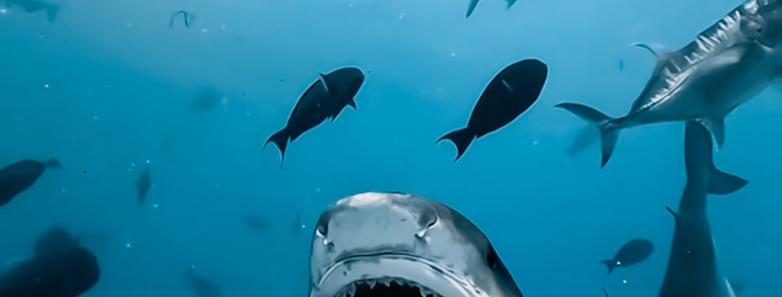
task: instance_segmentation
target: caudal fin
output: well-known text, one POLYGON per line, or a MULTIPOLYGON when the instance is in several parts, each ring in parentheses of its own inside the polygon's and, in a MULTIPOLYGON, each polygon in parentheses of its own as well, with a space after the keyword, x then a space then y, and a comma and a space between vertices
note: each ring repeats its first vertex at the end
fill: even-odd
POLYGON ((281 159, 284 159, 286 150, 290 135, 286 127, 274 134, 268 139, 264 145, 264 149, 271 141, 277 146, 279 150, 281 155, 281 159))
POLYGON ((601 137, 602 162, 600 167, 605 167, 612 155, 619 137, 620 129, 611 124, 614 119, 590 107, 581 104, 569 103, 564 103, 556 105, 556 107, 564 109, 589 122, 594 125, 599 129, 601 137))
POLYGON ((437 142, 439 142, 447 139, 453 142, 457 148, 458 152, 457 157, 454 159, 457 160, 461 157, 472 142, 476 138, 476 134, 469 128, 457 130, 447 134, 440 138, 437 142))
POLYGON ((509 9, 518 1, 516 0, 506 0, 507 2, 507 9, 509 9))
POLYGON ((710 194, 721 195, 725 195, 733 193, 743 188, 748 184, 748 180, 742 178, 731 174, 727 173, 721 171, 715 167, 713 167, 709 179, 709 186, 708 191, 710 194))
POLYGON ((466 15, 466 18, 468 18, 471 16, 475 9, 479 1, 480 0, 470 0, 470 1, 466 15))
POLYGON ((609 259, 601 262, 602 263, 607 267, 608 271, 608 275, 610 276, 617 266, 616 261, 612 260, 613 259, 609 259))
POLYGON ((44 162, 45 167, 48 168, 58 169, 62 167, 62 166, 59 160, 55 158, 52 158, 44 162))

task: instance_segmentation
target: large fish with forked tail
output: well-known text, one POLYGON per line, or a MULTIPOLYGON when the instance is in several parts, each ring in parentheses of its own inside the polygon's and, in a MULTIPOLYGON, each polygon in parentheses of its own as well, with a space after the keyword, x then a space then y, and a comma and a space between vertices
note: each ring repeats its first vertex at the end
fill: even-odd
POLYGON ((636 45, 654 52, 658 60, 653 75, 627 115, 619 118, 612 118, 590 107, 581 104, 565 103, 557 105, 594 124, 599 128, 602 140, 602 166, 606 165, 613 152, 621 130, 632 127, 661 122, 695 120, 705 126, 721 146, 725 140, 724 118, 736 108, 765 89, 782 74, 782 0, 751 0, 739 6, 718 22, 700 34, 693 42, 676 52, 669 52, 658 46, 640 44, 636 45))

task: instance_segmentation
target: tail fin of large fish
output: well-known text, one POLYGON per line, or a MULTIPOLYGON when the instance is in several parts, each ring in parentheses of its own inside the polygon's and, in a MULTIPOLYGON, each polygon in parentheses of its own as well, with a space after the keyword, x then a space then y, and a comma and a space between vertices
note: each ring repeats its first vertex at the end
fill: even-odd
POLYGON ((612 155, 619 137, 620 129, 613 124, 614 119, 591 107, 584 105, 572 103, 563 103, 556 106, 563 109, 564 109, 589 122, 594 125, 599 129, 601 138, 602 162, 600 167, 605 167, 612 155))
POLYGON ((507 9, 509 9, 518 1, 516 0, 506 0, 507 4, 507 9))
POLYGON ((458 152, 457 157, 454 159, 457 160, 461 158, 461 157, 476 137, 476 134, 469 128, 466 128, 458 130, 449 133, 443 136, 437 141, 438 143, 446 139, 452 141, 456 145, 458 152))
POLYGON ((714 165, 713 156, 713 148, 712 139, 709 130, 699 122, 693 121, 689 121, 686 125, 685 152, 685 159, 687 164, 688 180, 687 188, 697 186, 690 183, 705 177, 708 182, 705 189, 710 194, 723 195, 735 192, 747 185, 748 181, 740 177, 721 171, 714 165))
POLYGON ((475 9, 479 1, 480 0, 470 0, 470 1, 466 15, 466 18, 468 18, 471 16, 475 9))
POLYGON ((279 150, 281 155, 281 159, 285 160, 284 159, 287 146, 289 141, 290 135, 289 131, 288 131, 287 127, 277 132, 270 137, 269 138, 264 145, 264 149, 271 141, 277 146, 279 150))

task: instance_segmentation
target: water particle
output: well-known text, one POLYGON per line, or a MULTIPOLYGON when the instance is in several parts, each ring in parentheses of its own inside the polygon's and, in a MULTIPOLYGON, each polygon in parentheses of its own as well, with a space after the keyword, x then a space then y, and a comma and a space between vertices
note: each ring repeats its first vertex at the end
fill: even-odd
POLYGON ((50 88, 50 85, 47 83, 46 85, 45 83, 43 87, 46 89, 50 88))
POLYGON ((629 284, 629 281, 627 280, 622 280, 622 284, 626 284, 625 285, 629 284))
POLYGON ((130 167, 135 167, 136 165, 136 164, 132 162, 131 164, 130 162, 130 167))
POLYGON ((456 57, 456 53, 454 52, 453 52, 449 55, 452 57, 456 57))
POLYGON ((157 204, 153 204, 152 207, 156 209, 159 208, 159 204, 155 203, 157 204))
POLYGON ((3 14, 7 14, 8 10, 6 8, 2 8, 1 10, 0 8, 0 14, 5 15, 3 14))
POLYGON ((403 12, 399 15, 399 19, 403 19, 406 15, 406 14, 407 13, 403 12))
POLYGON ((203 33, 207 33, 208 31, 208 29, 204 28, 202 28, 201 31, 203 33))
POLYGON ((148 159, 146 160, 145 161, 146 164, 150 164, 151 162, 152 161, 148 159))
POLYGON ((129 249, 132 248, 132 243, 129 242, 125 244, 125 248, 129 249))
POLYGON ((316 187, 315 191, 318 193, 322 192, 321 191, 321 188, 320 187, 316 187))
POLYGON ((97 115, 93 115, 92 118, 94 120, 98 120, 99 118, 99 116, 97 115))

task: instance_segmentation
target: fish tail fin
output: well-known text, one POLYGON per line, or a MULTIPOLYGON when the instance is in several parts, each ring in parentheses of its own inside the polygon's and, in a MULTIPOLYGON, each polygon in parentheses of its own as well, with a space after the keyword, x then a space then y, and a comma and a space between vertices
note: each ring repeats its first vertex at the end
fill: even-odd
POLYGON ((458 152, 457 157, 454 159, 456 160, 460 159, 472 142, 476 137, 475 133, 469 128, 466 128, 458 130, 449 133, 441 137, 437 142, 439 142, 447 139, 454 143, 457 148, 458 152))
POLYGON ((604 261, 600 262, 606 266, 608 270, 607 274, 610 276, 617 266, 615 261, 611 259, 607 259, 609 260, 602 260, 604 261))
POLYGON ((518 0, 506 0, 507 4, 506 9, 510 9, 517 1, 518 0))
POLYGON ((466 15, 466 18, 469 18, 473 13, 479 1, 480 0, 470 0, 470 1, 466 15))
POLYGON ((287 146, 289 141, 290 134, 287 127, 277 132, 270 137, 269 138, 264 145, 264 149, 271 141, 277 146, 280 151, 281 159, 284 159, 287 146))
POLYGON ((739 190, 748 184, 747 180, 737 176, 722 171, 715 166, 713 154, 713 141, 708 127, 699 121, 688 121, 686 125, 685 152, 685 159, 687 167, 688 177, 688 181, 687 185, 695 190, 699 188, 697 183, 690 185, 690 179, 696 181, 701 180, 698 176, 705 176, 708 181, 704 190, 711 194, 720 195, 730 194, 739 190))
MULTIPOLYGON (((563 103, 556 106, 566 110, 587 121, 598 128, 600 132, 601 140, 602 160, 601 167, 605 167, 612 155, 619 137, 620 128, 614 123, 615 119, 610 117, 595 109, 585 105, 572 103, 563 103)), ((579 148, 577 145, 573 148, 579 148)))
POLYGON ((60 162, 57 158, 52 158, 44 162, 45 167, 47 168, 51 168, 56 169, 62 168, 62 166, 60 162))

